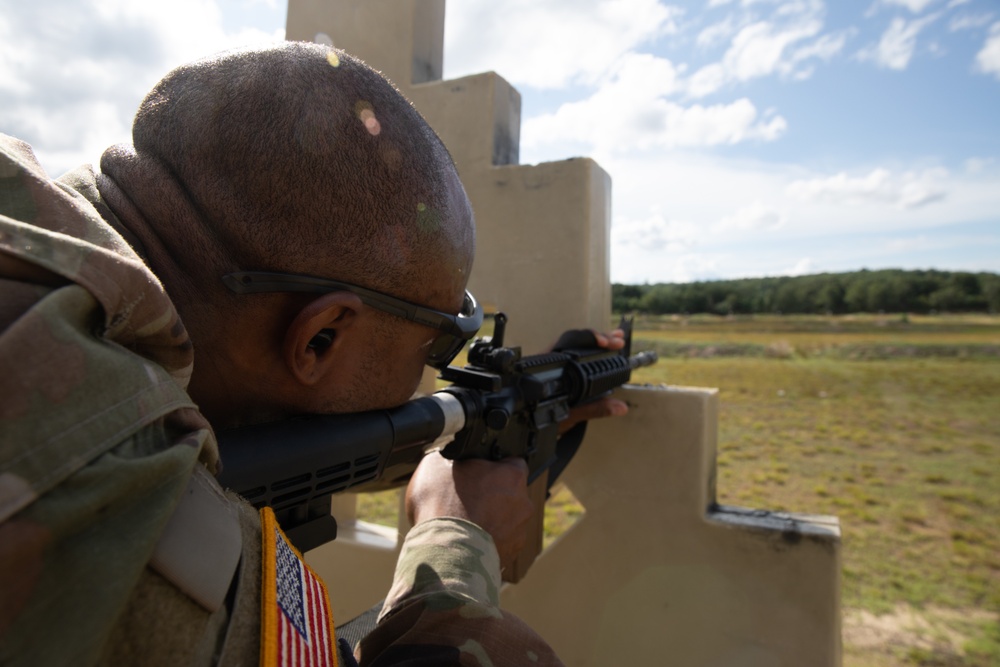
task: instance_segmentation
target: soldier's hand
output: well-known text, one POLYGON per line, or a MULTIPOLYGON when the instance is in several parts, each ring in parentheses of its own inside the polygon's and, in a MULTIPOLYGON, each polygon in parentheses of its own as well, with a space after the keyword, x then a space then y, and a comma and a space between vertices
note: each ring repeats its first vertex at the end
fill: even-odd
POLYGON ((480 526, 492 536, 499 552, 502 568, 509 568, 525 544, 527 523, 533 514, 533 506, 527 494, 527 465, 521 458, 512 458, 497 462, 477 459, 453 462, 436 453, 424 457, 414 473, 406 492, 406 510, 411 521, 415 524, 437 517, 452 517, 468 520, 480 526))
MULTIPOLYGON (((559 435, 563 434, 580 422, 592 419, 614 416, 622 416, 628 413, 628 405, 621 400, 610 397, 604 397, 589 403, 575 407, 571 410, 568 418, 559 424, 559 435)), ((597 347, 615 351, 622 349, 625 345, 624 330, 616 329, 608 334, 591 331, 597 347)))
POLYGON ((593 332, 598 347, 605 348, 612 351, 616 351, 622 349, 625 345, 625 332, 621 329, 616 329, 609 333, 593 332))

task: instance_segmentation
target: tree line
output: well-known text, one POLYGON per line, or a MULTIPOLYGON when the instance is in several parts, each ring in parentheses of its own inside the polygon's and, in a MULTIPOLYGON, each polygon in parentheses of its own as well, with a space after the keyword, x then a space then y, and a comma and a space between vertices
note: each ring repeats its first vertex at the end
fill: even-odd
POLYGON ((827 314, 866 313, 1000 312, 1000 274, 922 270, 884 270, 731 280, 633 285, 612 284, 613 308, 614 312, 636 312, 652 314, 710 313, 719 314, 827 314))

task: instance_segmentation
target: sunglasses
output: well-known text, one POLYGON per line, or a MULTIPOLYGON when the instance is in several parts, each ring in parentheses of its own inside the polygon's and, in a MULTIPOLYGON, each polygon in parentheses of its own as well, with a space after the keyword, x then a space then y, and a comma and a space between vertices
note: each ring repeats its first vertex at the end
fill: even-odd
POLYGON ((472 339, 481 327, 484 316, 482 308, 469 291, 465 291, 462 307, 457 316, 424 307, 366 288, 334 280, 294 274, 249 271, 231 273, 223 276, 222 280, 229 289, 238 294, 285 292, 326 293, 337 291, 346 291, 358 296, 363 303, 378 310, 424 325, 442 332, 432 343, 426 364, 438 370, 444 370, 458 354, 468 340, 472 339))

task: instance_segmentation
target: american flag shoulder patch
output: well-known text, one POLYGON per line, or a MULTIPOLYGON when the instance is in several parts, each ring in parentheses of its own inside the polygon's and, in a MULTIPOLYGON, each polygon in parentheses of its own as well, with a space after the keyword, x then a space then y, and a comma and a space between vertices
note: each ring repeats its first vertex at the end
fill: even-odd
POLYGON ((300 553, 290 544, 278 525, 271 508, 262 508, 260 512, 262 527, 262 574, 261 667, 338 667, 333 619, 326 588, 319 576, 306 565, 300 553))

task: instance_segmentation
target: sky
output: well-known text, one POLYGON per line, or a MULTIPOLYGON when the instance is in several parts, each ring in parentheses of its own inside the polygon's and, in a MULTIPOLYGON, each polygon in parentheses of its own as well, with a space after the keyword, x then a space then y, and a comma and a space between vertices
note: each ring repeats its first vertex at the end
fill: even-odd
MULTIPOLYGON (((528 0, 450 0, 446 11, 445 79, 493 69, 513 84, 522 95, 521 163, 533 163, 590 155, 613 179, 611 277, 616 283, 674 282, 889 268, 1000 271, 1000 2, 993 0, 528 0)), ((287 5, 285 0, 0 0, 0 131, 28 141, 53 176, 84 162, 95 163, 106 146, 128 140, 131 119, 146 90, 174 66, 228 48, 283 39, 287 5)))

